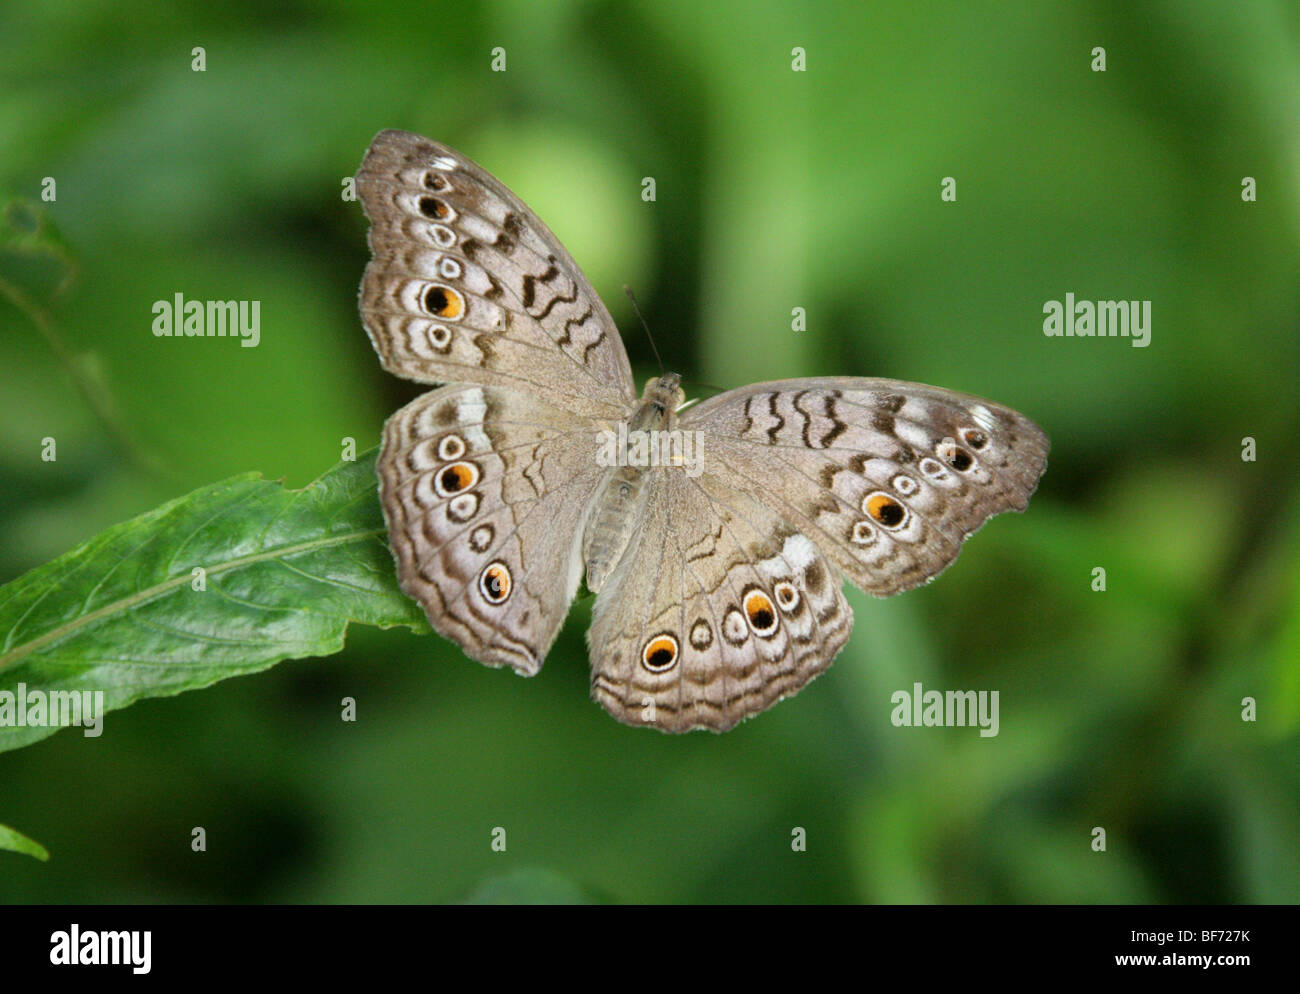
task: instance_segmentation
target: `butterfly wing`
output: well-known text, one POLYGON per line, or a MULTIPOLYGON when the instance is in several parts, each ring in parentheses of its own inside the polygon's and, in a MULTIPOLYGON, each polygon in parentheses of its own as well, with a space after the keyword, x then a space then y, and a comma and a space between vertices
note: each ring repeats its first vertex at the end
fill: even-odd
POLYGON ((360 310, 367 332, 386 369, 400 376, 425 383, 464 382, 500 386, 551 399, 556 405, 595 416, 622 416, 636 397, 629 365, 620 336, 606 308, 560 242, 538 217, 492 175, 449 147, 411 133, 388 129, 375 136, 357 175, 357 191, 371 226, 369 237, 372 256, 361 285, 360 310))
POLYGON ((883 597, 927 582, 955 559, 964 540, 994 514, 1025 508, 1046 465, 1049 443, 1043 431, 1021 414, 988 400, 923 385, 883 379, 817 378, 762 383, 717 395, 682 414, 681 428, 699 431, 707 471, 765 504, 816 543, 857 587, 883 597))
POLYGON ((596 432, 590 420, 515 392, 487 386, 455 385, 428 392, 394 414, 387 422, 377 466, 382 504, 402 589, 423 606, 434 629, 461 646, 469 657, 491 666, 509 665, 522 675, 535 675, 565 618, 582 572, 580 538, 593 498, 610 473, 596 464, 596 432))
POLYGON ((854 618, 842 594, 840 574, 813 544, 762 503, 706 474, 694 479, 674 467, 648 470, 646 508, 634 538, 597 598, 588 639, 591 652, 593 697, 620 722, 678 733, 701 727, 722 732, 798 690, 827 667, 849 636, 854 618))

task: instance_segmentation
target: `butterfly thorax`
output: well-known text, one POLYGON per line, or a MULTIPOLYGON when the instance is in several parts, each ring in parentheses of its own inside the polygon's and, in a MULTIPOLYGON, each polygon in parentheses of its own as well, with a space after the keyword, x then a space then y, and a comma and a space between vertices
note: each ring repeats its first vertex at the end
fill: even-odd
MULTIPOLYGON (((587 587, 594 593, 599 591, 620 560, 630 541, 644 505, 646 474, 651 465, 639 464, 645 461, 633 458, 620 461, 596 503, 584 534, 583 547, 587 587)), ((672 432, 676 424, 676 411, 683 399, 679 374, 668 373, 648 382, 640 402, 627 420, 624 428, 616 433, 620 443, 638 433, 672 432)))

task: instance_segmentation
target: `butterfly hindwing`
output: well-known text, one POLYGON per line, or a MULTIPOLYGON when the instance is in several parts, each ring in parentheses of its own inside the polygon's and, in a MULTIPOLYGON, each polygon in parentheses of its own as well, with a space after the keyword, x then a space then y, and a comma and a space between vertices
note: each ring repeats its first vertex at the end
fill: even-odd
POLYGON ((842 578, 815 546, 760 503, 705 474, 695 479, 674 468, 651 469, 642 523, 619 566, 597 598, 588 639, 591 651, 593 697, 621 722, 677 733, 699 728, 724 731, 797 691, 828 666, 850 634, 853 618, 841 591, 842 578))
POLYGON ((587 510, 608 471, 595 464, 595 431, 589 420, 511 391, 473 385, 451 385, 425 394, 395 413, 387 422, 378 465, 381 498, 402 589, 424 607, 434 630, 459 644, 470 657, 491 666, 508 665, 523 675, 535 675, 565 618, 581 577, 580 539, 587 510))

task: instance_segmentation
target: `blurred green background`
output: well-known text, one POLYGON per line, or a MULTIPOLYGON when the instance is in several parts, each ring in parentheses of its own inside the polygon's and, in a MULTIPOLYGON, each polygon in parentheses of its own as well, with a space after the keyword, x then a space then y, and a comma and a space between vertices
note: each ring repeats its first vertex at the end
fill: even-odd
POLYGON ((64 358, 12 297, 0 294, 0 580, 9 580, 119 521, 204 484, 250 468, 299 487, 338 461, 342 437, 373 446, 384 418, 417 391, 382 372, 356 316, 356 288, 367 258, 363 215, 339 193, 378 129, 411 128, 462 149, 515 189, 564 240, 620 322, 640 382, 655 365, 619 287, 634 287, 667 365, 698 385, 820 374, 892 376, 981 394, 1024 411, 1052 436, 1050 467, 1027 514, 995 518, 934 585, 882 602, 854 593, 855 635, 831 671, 792 700, 727 734, 673 738, 619 726, 588 700, 584 637, 591 599, 579 601, 541 676, 530 681, 475 665, 438 637, 353 628, 347 651, 108 715, 100 740, 69 731, 0 758, 0 819, 46 844, 50 863, 0 852, 0 901, 347 901, 1292 902, 1300 900, 1300 499, 1295 442, 1300 426, 1300 12, 1294 3, 834 4, 516 2, 480 4, 3 4, 0 8, 0 196, 32 202, 64 245, 36 277, 64 358), (152 337, 151 303, 177 294, 262 301, 262 344, 152 337), (1042 305, 1065 296, 1152 300, 1152 343, 1044 337, 1042 305), (999 690, 1001 733, 893 727, 890 695, 919 681, 927 688, 999 690), (77 385, 98 385, 130 443, 108 428, 77 385), (339 721, 341 697, 358 699, 359 722, 339 721), (193 825, 207 827, 208 853, 190 852, 193 825), (58 462, 39 461, 44 436, 58 438, 58 462), (1107 829, 1108 852, 1090 850, 1092 827, 1107 829), (57 202, 39 204, 45 176, 57 180, 57 202), (791 308, 807 308, 807 331, 791 331, 791 308), (1242 698, 1258 701, 1258 722, 1242 721, 1242 698), (507 829, 507 852, 489 848, 495 826, 507 829), (957 202, 940 202, 946 176, 957 179, 957 202), (1090 589, 1095 566, 1108 570, 1107 591, 1090 589), (206 72, 191 71, 193 46, 206 49, 206 72), (657 201, 641 201, 644 176, 656 178, 657 201), (791 851, 794 827, 807 830, 807 852, 791 851), (1256 179, 1258 202, 1242 201, 1244 176, 1256 179), (1094 46, 1106 48, 1106 72, 1091 71, 1094 46))

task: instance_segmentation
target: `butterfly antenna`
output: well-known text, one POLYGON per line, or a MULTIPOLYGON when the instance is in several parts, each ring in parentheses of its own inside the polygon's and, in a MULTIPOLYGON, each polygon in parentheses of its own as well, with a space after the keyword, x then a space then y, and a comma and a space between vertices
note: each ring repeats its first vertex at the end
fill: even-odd
POLYGON ((661 377, 664 373, 664 367, 656 346, 647 324, 639 308, 632 290, 630 286, 624 285, 623 288, 633 307, 635 313, 642 325, 650 344, 653 353, 657 362, 661 377))

